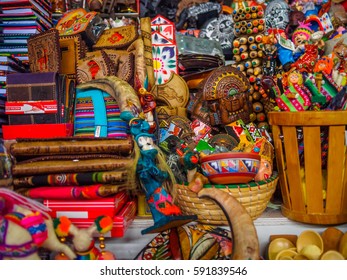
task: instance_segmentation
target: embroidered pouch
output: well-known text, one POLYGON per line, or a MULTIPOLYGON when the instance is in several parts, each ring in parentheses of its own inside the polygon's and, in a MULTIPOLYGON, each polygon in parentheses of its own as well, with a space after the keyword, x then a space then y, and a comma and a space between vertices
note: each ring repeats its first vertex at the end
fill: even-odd
POLYGON ((100 50, 96 50, 98 51, 88 52, 84 58, 78 60, 77 65, 77 80, 78 84, 87 82, 96 79, 103 78, 109 76, 115 75, 115 65, 106 54, 106 53, 100 50))
POLYGON ((117 27, 105 30, 104 30, 100 37, 94 45, 93 44, 93 49, 97 50, 98 49, 103 49, 107 48, 114 49, 126 49, 133 42, 138 38, 137 26, 133 25, 129 25, 125 26, 117 27))
POLYGON ((58 22, 55 28, 59 31, 59 36, 66 35, 70 35, 81 34, 83 39, 89 47, 96 43, 99 38, 105 29, 106 25, 101 17, 98 13, 93 11, 89 12, 82 8, 79 8, 65 14, 63 16, 58 22))

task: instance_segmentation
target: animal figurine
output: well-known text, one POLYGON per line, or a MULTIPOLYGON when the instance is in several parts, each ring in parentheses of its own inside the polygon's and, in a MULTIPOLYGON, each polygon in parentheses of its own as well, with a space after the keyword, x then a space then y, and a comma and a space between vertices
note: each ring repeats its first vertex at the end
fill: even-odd
POLYGON ((76 257, 75 253, 67 245, 60 242, 55 233, 52 220, 48 213, 49 209, 42 204, 38 202, 25 197, 11 190, 4 188, 0 188, 0 259, 37 260, 41 259, 38 253, 38 249, 42 247, 53 252, 62 252, 72 260, 76 257))
MULTIPOLYGON (((101 252, 95 245, 95 240, 93 236, 98 233, 101 234, 100 241, 103 241, 103 235, 112 229, 113 221, 109 216, 99 216, 90 227, 86 228, 79 228, 72 223, 69 218, 65 216, 61 216, 61 217, 54 219, 54 228, 56 233, 60 238, 64 238, 68 236, 72 236, 72 244, 74 249, 77 256, 76 259, 79 260, 104 260, 106 259, 111 260, 115 259, 115 255, 111 252, 102 250, 101 252)), ((64 259, 62 255, 56 257, 56 259, 64 259)), ((102 246, 99 247, 102 249, 104 248, 103 242, 100 242, 102 246)))

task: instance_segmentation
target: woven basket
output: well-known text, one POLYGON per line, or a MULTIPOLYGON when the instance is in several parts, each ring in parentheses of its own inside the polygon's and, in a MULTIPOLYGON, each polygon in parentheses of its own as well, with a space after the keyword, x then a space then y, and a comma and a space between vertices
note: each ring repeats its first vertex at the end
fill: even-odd
MULTIPOLYGON (((275 191, 278 180, 278 174, 274 173, 272 177, 267 180, 238 185, 204 185, 204 188, 218 188, 234 196, 246 209, 252 218, 254 220, 262 214, 275 191)), ((216 225, 228 225, 228 222, 221 208, 213 200, 202 198, 198 198, 197 194, 193 192, 185 185, 176 184, 176 200, 183 213, 187 215, 198 215, 198 221, 205 224, 216 225)))

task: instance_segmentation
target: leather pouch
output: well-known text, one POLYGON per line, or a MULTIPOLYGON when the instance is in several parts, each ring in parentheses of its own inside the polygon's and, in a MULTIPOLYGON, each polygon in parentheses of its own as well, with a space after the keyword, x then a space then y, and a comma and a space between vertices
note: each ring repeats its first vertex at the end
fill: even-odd
POLYGON ((80 34, 83 40, 87 45, 90 48, 95 44, 105 29, 106 25, 101 17, 98 13, 94 11, 88 12, 83 8, 79 8, 67 13, 60 19, 55 28, 59 31, 59 35, 71 35, 80 34))
POLYGON ((106 49, 106 48, 113 49, 121 49, 125 50, 128 46, 138 38, 137 26, 133 25, 126 25, 128 26, 124 26, 112 28, 105 30, 103 32, 100 37, 97 41, 93 46, 94 51, 95 50, 106 49))
POLYGON ((7 76, 7 92, 6 113, 8 117, 10 125, 15 124, 52 124, 61 123, 62 119, 62 98, 64 87, 62 84, 64 80, 61 75, 55 72, 36 73, 15 73, 7 76))
POLYGON ((69 35, 61 36, 59 38, 59 42, 61 57, 61 63, 62 69, 60 73, 76 77, 77 69, 77 64, 78 60, 83 58, 86 54, 85 48, 83 46, 82 39, 80 34, 75 34, 77 35, 73 35, 67 36, 69 35))
POLYGON ((59 31, 53 28, 38 34, 33 35, 29 37, 27 42, 28 48, 28 52, 29 66, 32 73, 39 72, 56 72, 61 73, 61 56, 59 44, 59 31))
POLYGON ((191 112, 193 116, 198 118, 202 121, 207 123, 211 126, 225 125, 240 119, 247 123, 249 122, 250 118, 251 106, 248 95, 249 86, 249 82, 246 76, 241 71, 230 65, 217 68, 210 73, 199 85, 199 96, 192 107, 191 112))
POLYGON ((177 107, 173 108, 168 106, 156 106, 155 110, 159 125, 162 121, 167 120, 173 116, 184 117, 182 118, 187 118, 187 109, 184 107, 177 107))
POLYGON ((105 49, 104 51, 106 55, 107 55, 114 65, 115 69, 115 76, 127 82, 132 86, 134 85, 135 60, 134 55, 133 53, 126 51, 121 50, 117 50, 105 49))
POLYGON ((109 58, 104 51, 98 50, 92 52, 88 52, 84 58, 78 60, 77 65, 77 80, 78 84, 87 82, 93 80, 115 75, 115 66, 109 58))

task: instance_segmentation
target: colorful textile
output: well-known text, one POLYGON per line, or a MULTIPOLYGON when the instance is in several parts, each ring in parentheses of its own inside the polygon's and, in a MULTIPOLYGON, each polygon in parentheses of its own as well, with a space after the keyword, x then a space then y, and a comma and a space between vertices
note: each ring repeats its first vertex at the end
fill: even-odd
MULTIPOLYGON (((95 122, 96 114, 98 111, 93 102, 92 97, 80 97, 76 96, 75 113, 75 122, 74 135, 82 137, 95 137, 95 122)), ((116 100, 107 93, 103 93, 106 111, 107 129, 107 137, 126 138, 128 134, 128 127, 127 123, 120 118, 120 110, 116 100)))
POLYGON ((21 187, 55 186, 78 186, 98 184, 106 184, 121 185, 125 183, 127 179, 127 170, 119 170, 115 171, 97 172, 75 173, 66 173, 37 175, 26 177, 13 178, 13 184, 16 188, 21 187))
MULTIPOLYGON (((16 191, 23 195, 33 199, 93 199, 97 199, 102 198, 113 195, 119 192, 122 186, 110 185, 105 185, 97 184, 99 185, 85 186, 62 186, 52 187, 41 187, 26 189, 21 189, 16 191)), ((123 184, 123 190, 126 186, 126 184, 123 184)))

